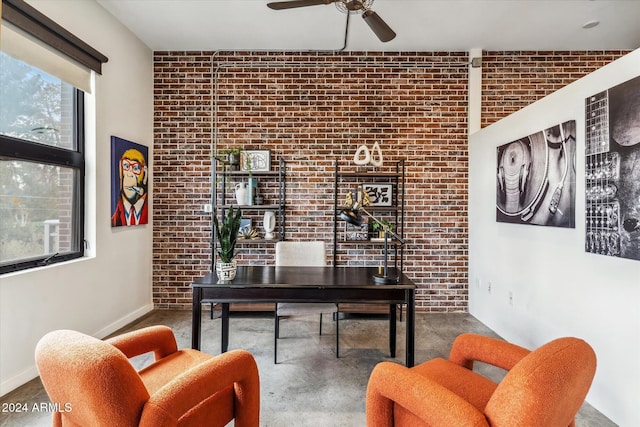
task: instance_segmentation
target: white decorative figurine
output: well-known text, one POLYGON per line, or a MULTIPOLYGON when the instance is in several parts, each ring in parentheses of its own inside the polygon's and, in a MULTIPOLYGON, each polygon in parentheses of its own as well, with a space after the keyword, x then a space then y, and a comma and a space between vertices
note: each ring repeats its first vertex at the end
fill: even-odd
POLYGON ((376 167, 381 167, 383 164, 383 155, 380 147, 378 142, 375 142, 373 146, 371 152, 366 145, 362 145, 358 147, 355 154, 353 160, 356 165, 360 166, 370 164, 376 167))
POLYGON ((271 211, 264 212, 263 222, 263 226, 265 233, 265 239, 274 239, 275 222, 276 222, 275 213, 271 211))
POLYGON ((366 145, 362 145, 360 146, 359 146, 354 156, 354 163, 357 165, 365 165, 369 163, 371 159, 369 150, 367 149, 366 145))
POLYGON ((380 147, 377 141, 375 143, 371 151, 370 158, 370 164, 371 164, 376 167, 381 167, 383 164, 383 155, 380 147), (377 160, 375 157, 377 152, 377 160))

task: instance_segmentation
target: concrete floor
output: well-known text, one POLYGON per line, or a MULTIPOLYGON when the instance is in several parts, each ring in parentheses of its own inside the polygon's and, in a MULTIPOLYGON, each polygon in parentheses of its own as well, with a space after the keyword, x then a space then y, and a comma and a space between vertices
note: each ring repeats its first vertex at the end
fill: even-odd
MULTIPOLYGON (((380 318, 366 318, 352 316, 340 321, 340 359, 335 358, 335 330, 329 320, 322 323, 326 326, 322 336, 317 335, 318 316, 281 320, 281 336, 278 347, 278 365, 273 364, 273 318, 265 314, 242 314, 234 313, 231 320, 230 349, 243 348, 251 352, 258 363, 261 385, 261 427, 275 427, 295 425, 299 427, 365 426, 365 393, 369 374, 377 362, 388 360, 404 363, 404 322, 398 322, 398 348, 395 360, 389 357, 388 349, 387 320, 380 318)), ((416 319, 416 363, 436 357, 447 357, 453 339, 460 333, 471 332, 493 336, 497 335, 469 314, 458 313, 454 314, 417 314, 416 319)), ((180 348, 191 346, 191 311, 155 310, 117 333, 157 324, 164 324, 173 328, 180 348)), ((24 427, 50 426, 50 414, 30 411, 26 413, 0 412, 0 426, 24 427)), ((38 378, 1 398, 0 403, 38 403, 49 401, 38 378)), ((207 311, 203 316, 203 351, 218 355, 220 348, 220 319, 211 320, 207 311)), ((616 425, 585 402, 577 417, 576 426, 581 427, 601 427, 616 425)), ((139 367, 149 362, 152 356, 142 356, 133 360, 134 366, 139 367)), ((502 375, 483 366, 483 373, 497 380, 502 375)))

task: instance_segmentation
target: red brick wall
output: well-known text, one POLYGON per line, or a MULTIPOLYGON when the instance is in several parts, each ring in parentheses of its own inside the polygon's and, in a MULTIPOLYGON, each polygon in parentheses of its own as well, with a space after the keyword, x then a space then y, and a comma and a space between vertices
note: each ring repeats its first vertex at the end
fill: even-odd
MULTIPOLYGON (((154 57, 155 91, 155 132, 153 168, 154 274, 154 302, 157 308, 190 308, 190 282, 210 270, 210 217, 202 212, 202 205, 209 202, 211 157, 218 150, 231 147, 271 150, 272 165, 282 156, 287 162, 287 240, 324 239, 332 257, 334 164, 337 159, 344 171, 354 167, 351 160, 358 145, 379 142, 384 154, 386 171, 400 158, 406 158, 406 181, 405 270, 418 285, 416 309, 423 311, 463 311, 467 309, 467 63, 466 53, 345 53, 337 54, 301 53, 226 53, 213 56, 211 52, 156 52, 154 57)), ((493 122, 620 56, 588 53, 489 52, 483 59, 483 126, 493 122), (560 65, 573 57, 583 65, 564 70, 560 65)), ((339 253, 339 263, 376 265, 381 259, 381 251, 362 245, 339 253)), ((256 264, 273 263, 273 244, 242 247, 239 263, 256 264)), ((252 216, 254 227, 261 228, 260 215, 252 216)))
POLYGON ((552 51, 518 51, 514 52, 483 52, 483 67, 482 128, 521 109, 617 59, 630 51, 574 51, 570 52, 552 51))

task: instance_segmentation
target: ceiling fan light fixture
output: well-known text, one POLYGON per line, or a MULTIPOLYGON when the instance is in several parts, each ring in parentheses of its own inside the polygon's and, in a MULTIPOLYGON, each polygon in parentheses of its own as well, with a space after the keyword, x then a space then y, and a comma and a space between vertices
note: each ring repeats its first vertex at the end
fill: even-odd
POLYGON ((337 9, 348 15, 352 13, 360 13, 363 19, 379 39, 383 42, 387 42, 395 38, 396 34, 376 12, 370 9, 375 0, 288 0, 268 3, 267 6, 274 10, 280 10, 320 5, 326 5, 331 3, 335 3, 337 9))
POLYGON ((335 5, 337 9, 346 14, 353 13, 361 13, 365 10, 369 9, 373 5, 374 0, 336 0, 335 5))

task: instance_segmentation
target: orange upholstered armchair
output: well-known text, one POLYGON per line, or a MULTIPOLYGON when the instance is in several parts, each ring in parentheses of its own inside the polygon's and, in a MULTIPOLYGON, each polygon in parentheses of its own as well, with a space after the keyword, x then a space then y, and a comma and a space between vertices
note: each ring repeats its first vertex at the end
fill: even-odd
POLYGON ((388 362, 379 363, 372 372, 367 389, 366 408, 367 427, 388 426, 435 426, 552 427, 573 426, 575 417, 590 387, 596 368, 596 355, 586 342, 576 338, 558 338, 533 351, 497 339, 464 333, 455 340, 448 360, 437 358, 411 368, 388 362), (508 371, 501 382, 497 384, 472 370, 474 361, 485 362, 508 371))
POLYGON ((231 351, 215 357, 192 349, 178 350, 175 338, 171 329, 163 326, 153 326, 125 334, 103 341, 75 331, 63 330, 51 332, 42 338, 36 347, 36 362, 42 381, 51 401, 60 405, 61 411, 53 414, 53 426, 154 426, 224 426, 235 418, 235 426, 255 427, 259 425, 260 392, 258 371, 253 355, 243 350, 231 351), (149 352, 154 352, 156 361, 137 372, 128 359, 149 352))

